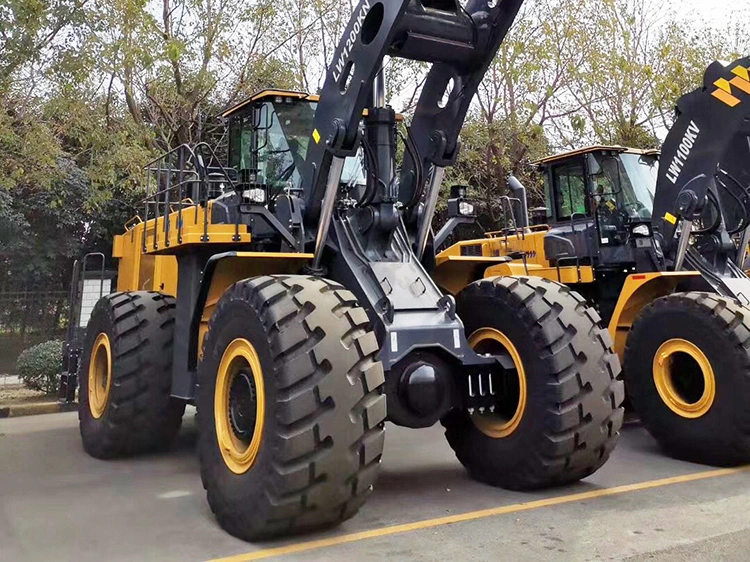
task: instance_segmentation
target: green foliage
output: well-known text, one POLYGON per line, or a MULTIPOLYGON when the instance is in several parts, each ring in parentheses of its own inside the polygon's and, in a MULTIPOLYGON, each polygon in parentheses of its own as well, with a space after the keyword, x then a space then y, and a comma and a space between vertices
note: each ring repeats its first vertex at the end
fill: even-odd
POLYGON ((54 175, 53 170, 55 161, 61 154, 60 147, 49 125, 37 118, 39 106, 35 104, 24 104, 23 100, 14 95, 0 96, 0 190, 7 190, 21 184, 32 184, 42 189, 50 189, 54 175))
POLYGON ((541 126, 536 126, 525 129, 513 129, 512 124, 509 120, 499 121, 488 124, 479 116, 470 116, 462 132, 462 149, 457 164, 449 170, 446 176, 446 185, 461 184, 472 186, 472 191, 470 197, 474 203, 479 216, 479 221, 485 229, 492 230, 504 225, 503 221, 505 213, 501 196, 508 195, 507 177, 510 173, 516 175, 527 188, 530 207, 543 201, 543 190, 540 178, 530 163, 549 154, 549 144, 541 126))
POLYGON ((59 64, 72 53, 78 52, 80 33, 86 26, 86 20, 89 15, 85 6, 89 0, 0 0, 0 53, 4 53, 0 60, 0 91, 12 85, 15 73, 27 66, 39 63, 43 58, 48 65, 54 66, 59 64), (66 36, 64 42, 57 42, 62 36, 66 36))
POLYGON ((48 394, 53 394, 58 390, 59 376, 62 369, 62 357, 63 341, 52 340, 32 346, 21 353, 17 359, 16 370, 23 383, 27 388, 44 392, 48 394))
POLYGON ((579 148, 583 144, 617 144, 639 148, 657 148, 673 120, 675 102, 679 96, 700 86, 703 72, 710 63, 718 59, 731 58, 728 54, 731 50, 726 32, 713 30, 701 22, 692 22, 679 15, 686 12, 670 8, 678 4, 665 0, 580 0, 580 10, 586 17, 577 19, 576 49, 581 55, 579 63, 567 69, 566 73, 572 79, 565 92, 575 111, 554 125, 562 146, 579 148))
POLYGON ((0 224, 15 234, 6 242, 0 243, 0 287, 18 290, 30 287, 44 288, 48 287, 61 288, 66 286, 72 260, 79 256, 84 246, 87 224, 92 212, 88 202, 92 198, 91 185, 84 172, 70 159, 59 159, 52 167, 53 178, 49 189, 40 189, 38 185, 26 183, 18 183, 0 198, 0 224))

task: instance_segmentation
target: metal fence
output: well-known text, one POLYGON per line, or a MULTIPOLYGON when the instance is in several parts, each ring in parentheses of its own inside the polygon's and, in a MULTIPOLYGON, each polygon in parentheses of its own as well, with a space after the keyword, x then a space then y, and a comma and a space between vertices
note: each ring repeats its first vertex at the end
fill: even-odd
POLYGON ((64 339, 68 318, 68 292, 59 290, 48 290, 46 291, 0 291, 0 375, 15 374, 15 367, 18 356, 24 349, 41 342, 53 339, 64 339))

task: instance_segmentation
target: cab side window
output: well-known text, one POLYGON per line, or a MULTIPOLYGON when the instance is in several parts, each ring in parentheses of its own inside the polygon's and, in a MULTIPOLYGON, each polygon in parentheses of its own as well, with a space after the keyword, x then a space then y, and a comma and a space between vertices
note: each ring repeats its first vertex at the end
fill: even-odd
POLYGON ((552 188, 551 188, 548 174, 544 173, 544 192, 545 200, 546 216, 547 222, 551 221, 553 217, 553 207, 552 188))
POLYGON ((553 178, 555 193, 555 200, 558 220, 563 220, 570 219, 573 214, 589 214, 588 201, 586 190, 583 163, 570 163, 561 165, 553 169, 553 178))

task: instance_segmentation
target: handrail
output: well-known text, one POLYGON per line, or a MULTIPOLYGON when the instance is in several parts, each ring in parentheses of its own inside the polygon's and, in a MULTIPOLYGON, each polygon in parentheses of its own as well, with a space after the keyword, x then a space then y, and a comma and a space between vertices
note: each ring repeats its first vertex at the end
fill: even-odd
POLYGON ((129 219, 124 223, 123 227, 125 231, 129 231, 132 227, 143 222, 140 216, 139 215, 135 215, 129 219))
MULTIPOLYGON (((572 233, 574 237, 578 236, 579 231, 576 230, 576 214, 582 217, 584 222, 590 219, 584 212, 575 212, 571 214, 570 220, 572 233)), ((591 266, 593 265, 594 259, 589 237, 585 234, 589 229, 585 228, 580 232, 584 233, 585 242, 591 266)), ((575 253, 578 282, 581 282, 580 257, 575 253)), ((559 268, 558 270, 558 276, 559 274, 559 268)))
MULTIPOLYGON (((177 210, 177 242, 182 244, 183 224, 183 215, 186 208, 195 207, 195 222, 199 220, 199 205, 206 208, 203 218, 203 228, 202 241, 208 241, 208 209, 214 186, 220 184, 227 186, 225 190, 237 190, 237 185, 226 169, 220 162, 213 148, 207 142, 200 142, 194 145, 181 144, 147 163, 143 168, 146 175, 146 197, 139 202, 144 205, 143 213, 143 221, 147 223, 152 216, 156 222, 163 216, 163 225, 153 230, 152 248, 156 251, 161 245, 159 230, 164 232, 164 246, 168 247, 171 243, 173 222, 169 215, 177 210)), ((149 251, 144 228, 142 245, 144 253, 149 251)))

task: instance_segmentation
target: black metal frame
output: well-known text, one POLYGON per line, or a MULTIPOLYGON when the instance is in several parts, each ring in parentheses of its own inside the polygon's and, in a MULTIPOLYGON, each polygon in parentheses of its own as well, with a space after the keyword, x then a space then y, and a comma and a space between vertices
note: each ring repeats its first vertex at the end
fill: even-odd
POLYGON ((472 98, 523 1, 509 0, 494 3, 472 0, 463 9, 458 1, 405 0, 386 2, 363 0, 354 12, 340 45, 336 49, 316 112, 314 130, 304 176, 307 223, 316 224, 328 243, 327 249, 320 249, 325 273, 354 292, 368 312, 381 342, 380 357, 387 371, 415 350, 436 350, 462 365, 482 365, 488 362, 470 349, 451 297, 442 294, 421 263, 444 166, 454 163, 459 149, 458 136, 472 98), (409 145, 399 177, 395 173, 395 112, 384 105, 380 70, 385 55, 432 62, 409 132, 409 145), (338 179, 329 173, 337 160, 353 155, 361 142, 372 144, 379 189, 369 205, 357 208, 336 207, 332 192, 338 189, 338 179), (365 134, 360 131, 360 116, 367 107, 369 116, 364 122, 365 134))
POLYGON ((104 254, 99 252, 93 252, 84 255, 81 261, 77 260, 74 262, 69 294, 69 309, 66 339, 62 349, 63 361, 63 370, 61 374, 60 385, 58 391, 58 399, 63 402, 71 403, 75 401, 75 395, 78 384, 78 369, 83 337, 86 329, 79 327, 82 295, 79 291, 79 283, 86 279, 87 267, 88 260, 94 257, 99 257, 102 263, 99 271, 100 299, 104 295, 103 291, 105 276, 106 258, 104 254))
POLYGON ((735 236, 728 230, 724 219, 730 211, 741 218, 746 229, 750 222, 750 171, 747 165, 750 154, 750 96, 746 92, 749 84, 742 76, 750 66, 750 57, 744 57, 727 66, 717 62, 709 66, 705 73, 703 87, 681 97, 677 104, 677 119, 662 147, 654 210, 653 227, 656 239, 667 261, 667 266, 676 269, 688 268, 700 271, 705 280, 719 293, 750 305, 750 279, 740 267, 747 240, 746 235, 735 236), (709 200, 716 201, 721 219, 714 228, 703 232, 694 230, 697 221, 709 200), (729 189, 728 183, 733 183, 740 193, 727 196, 729 189), (719 88, 720 80, 731 93, 719 88), (736 86, 738 79, 743 87, 736 86))

